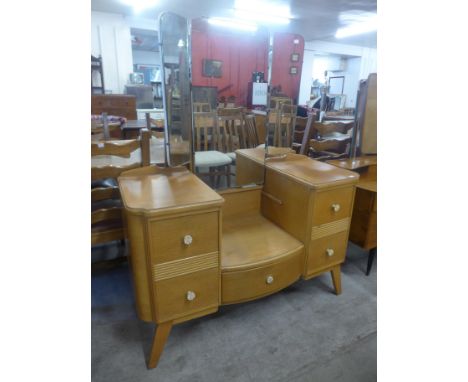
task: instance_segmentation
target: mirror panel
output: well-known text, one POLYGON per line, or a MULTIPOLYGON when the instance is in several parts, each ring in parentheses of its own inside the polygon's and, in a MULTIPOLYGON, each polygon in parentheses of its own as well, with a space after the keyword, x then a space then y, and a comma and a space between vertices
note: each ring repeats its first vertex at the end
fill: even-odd
MULTIPOLYGON (((237 31, 227 28, 215 27, 207 23, 205 19, 193 19, 192 24, 192 92, 194 159, 195 164, 194 171, 205 183, 218 190, 264 184, 264 146, 256 148, 265 142, 266 131, 265 127, 266 107, 254 114, 252 108, 262 109, 258 105, 267 104, 267 102, 259 102, 259 94, 253 93, 260 90, 254 84, 262 83, 267 79, 269 43, 268 31, 262 28, 255 32, 237 31), (215 68, 207 66, 216 64, 215 68), (256 94, 255 102, 251 101, 256 94)), ((262 86, 264 94, 266 86, 262 86)))
POLYGON ((188 164, 191 169, 193 164, 192 135, 191 85, 190 62, 190 48, 189 25, 186 18, 167 12, 161 14, 159 18, 162 78, 163 90, 163 103, 166 115, 165 143, 165 151, 166 165, 173 166, 188 164))

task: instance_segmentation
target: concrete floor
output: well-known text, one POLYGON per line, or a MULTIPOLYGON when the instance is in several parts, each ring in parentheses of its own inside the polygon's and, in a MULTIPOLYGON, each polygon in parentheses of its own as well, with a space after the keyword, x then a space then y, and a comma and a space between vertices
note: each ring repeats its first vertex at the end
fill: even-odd
MULTIPOLYGON (((208 382, 213 381, 296 382, 309 381, 326 382, 331 381, 364 382, 377 380, 376 363, 376 291, 377 258, 369 277, 365 276, 367 253, 351 243, 348 249, 347 260, 342 269, 342 281, 343 293, 339 296, 333 295, 330 275, 326 274, 308 281, 300 281, 274 295, 253 302, 221 307, 217 313, 174 326, 157 368, 148 371, 145 362, 149 352, 154 326, 137 319, 133 303, 133 292, 127 263, 111 269, 94 271, 92 275, 92 378, 94 382, 107 381, 208 382)), ((95 250, 101 258, 104 252, 117 250, 111 246, 95 250)))

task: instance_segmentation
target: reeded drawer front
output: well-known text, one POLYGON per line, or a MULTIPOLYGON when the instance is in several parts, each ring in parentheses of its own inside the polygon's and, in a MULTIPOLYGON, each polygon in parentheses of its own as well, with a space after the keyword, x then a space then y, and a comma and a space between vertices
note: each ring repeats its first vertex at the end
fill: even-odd
POLYGON ((207 253, 218 252, 219 248, 218 225, 218 212, 211 212, 209 213, 199 214, 172 218, 161 220, 154 220, 149 222, 149 228, 152 263, 156 264, 207 253))
POLYGON ((313 224, 314 226, 323 224, 342 219, 351 216, 351 208, 353 200, 353 187, 348 187, 321 192, 318 192, 315 197, 313 216, 313 224))
POLYGON ((249 300, 278 291, 295 282, 301 275, 303 264, 303 247, 301 249, 289 256, 279 263, 259 268, 243 271, 222 273, 222 296, 221 300, 222 304, 234 303, 249 300))
POLYGON ((346 230, 341 232, 314 240, 311 241, 307 265, 307 274, 315 273, 316 272, 331 265, 343 262, 346 254, 347 240, 348 230, 346 230))
POLYGON ((209 308, 218 306, 219 302, 219 269, 216 267, 176 277, 170 278, 155 282, 156 319, 158 323, 174 319, 195 313, 209 308))

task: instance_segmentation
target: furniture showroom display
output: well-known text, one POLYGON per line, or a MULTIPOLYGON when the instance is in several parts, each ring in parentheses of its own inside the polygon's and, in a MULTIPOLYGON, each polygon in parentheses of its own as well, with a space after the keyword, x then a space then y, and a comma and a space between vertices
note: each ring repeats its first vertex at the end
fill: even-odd
MULTIPOLYGON (((345 260, 356 189, 359 173, 294 153, 289 142, 289 148, 261 147, 234 150, 233 166, 234 188, 214 189, 195 173, 194 136, 192 122, 197 111, 192 112, 188 34, 187 20, 171 13, 163 13, 159 18, 160 30, 163 97, 166 124, 164 142, 159 150, 161 157, 157 164, 134 168, 119 174, 118 183, 123 206, 126 234, 138 317, 143 321, 155 323, 156 327, 148 363, 149 368, 156 367, 173 325, 214 313, 223 305, 252 301, 275 293, 301 279, 308 279, 330 272, 335 294, 341 294, 341 265, 345 260), (180 142, 187 142, 181 153, 180 142), (175 50, 173 41, 179 42, 175 50)), ((266 125, 265 136, 274 135, 266 125)), ((206 133, 205 139, 214 139, 206 133)))

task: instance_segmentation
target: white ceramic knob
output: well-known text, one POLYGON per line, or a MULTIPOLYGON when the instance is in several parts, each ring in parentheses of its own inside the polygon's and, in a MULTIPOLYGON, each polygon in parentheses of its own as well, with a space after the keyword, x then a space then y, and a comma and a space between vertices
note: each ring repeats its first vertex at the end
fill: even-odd
POLYGON ((332 256, 334 255, 334 250, 330 248, 326 249, 326 254, 331 257, 332 256))
POLYGON ((272 275, 268 275, 270 276, 267 276, 266 281, 267 284, 272 284, 274 280, 273 276, 272 275))
POLYGON ((192 243, 193 239, 191 235, 185 235, 183 239, 184 244, 188 246, 189 245, 192 243))
POLYGON ((332 204, 332 206, 331 207, 334 212, 338 212, 339 211, 341 207, 340 204, 339 204, 335 203, 337 204, 332 204))
POLYGON ((188 291, 186 295, 187 300, 189 301, 193 301, 196 297, 196 296, 195 292, 191 291, 188 291))

